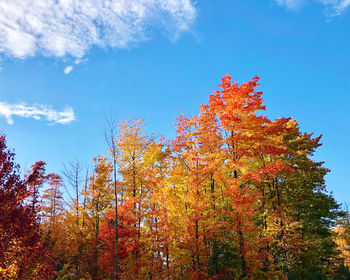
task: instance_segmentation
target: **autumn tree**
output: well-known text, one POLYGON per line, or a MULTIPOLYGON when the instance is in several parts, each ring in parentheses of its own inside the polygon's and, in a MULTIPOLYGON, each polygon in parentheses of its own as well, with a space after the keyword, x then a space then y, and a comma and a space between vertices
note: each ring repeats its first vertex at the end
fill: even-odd
POLYGON ((331 228, 335 225, 335 220, 343 215, 332 195, 326 194, 325 175, 330 171, 323 166, 323 162, 315 162, 312 158, 315 151, 320 145, 321 136, 315 137, 311 134, 301 132, 295 120, 290 120, 287 125, 288 129, 283 137, 286 146, 288 150, 288 154, 275 157, 264 158, 264 165, 274 161, 282 161, 294 171, 292 173, 278 172, 272 176, 264 178, 257 187, 264 190, 267 199, 262 207, 266 217, 267 228, 272 236, 271 250, 274 262, 291 277, 299 279, 309 278, 311 274, 328 275, 334 274, 334 267, 324 263, 331 263, 336 254, 331 228))
POLYGON ((54 263, 50 249, 50 245, 42 241, 39 226, 39 221, 36 215, 37 205, 39 199, 38 187, 42 185, 42 178, 45 171, 44 167, 45 163, 39 162, 33 166, 33 171, 27 174, 27 179, 21 179, 19 171, 19 167, 14 161, 15 154, 7 148, 6 144, 5 137, 1 135, 0 140, 0 278, 5 279, 50 279, 54 271, 54 263))
POLYGON ((91 240, 92 251, 91 252, 91 274, 94 278, 98 278, 99 256, 99 245, 98 238, 101 224, 108 207, 111 206, 113 190, 111 182, 111 178, 112 168, 111 163, 107 161, 106 157, 99 156, 94 159, 94 169, 90 178, 90 182, 84 195, 86 198, 86 213, 84 213, 87 218, 87 225, 89 229, 89 234, 87 238, 91 240))
MULTIPOLYGON (((137 221, 134 226, 137 230, 136 242, 138 248, 130 258, 128 271, 134 274, 134 279, 142 278, 149 272, 149 268, 153 265, 148 246, 152 241, 152 230, 155 219, 153 216, 156 205, 155 201, 152 201, 154 182, 151 170, 159 159, 162 152, 161 146, 157 144, 154 139, 145 132, 143 120, 131 120, 123 120, 119 125, 119 132, 115 137, 118 171, 120 179, 119 181, 121 197, 121 204, 124 204, 124 200, 130 200, 134 201, 133 213, 137 217, 137 221)), ((120 224, 122 228, 123 224, 123 217, 121 217, 120 224)))

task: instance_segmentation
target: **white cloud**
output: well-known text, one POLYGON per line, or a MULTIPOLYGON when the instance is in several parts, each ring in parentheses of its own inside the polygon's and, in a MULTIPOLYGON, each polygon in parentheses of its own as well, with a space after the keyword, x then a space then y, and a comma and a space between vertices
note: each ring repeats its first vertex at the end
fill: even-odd
POLYGON ((101 47, 111 47, 124 48, 137 41, 148 39, 148 31, 150 27, 159 27, 176 33, 188 30, 196 15, 196 10, 190 0, 34 0, 1 0, 0 5, 0 52, 10 56, 24 58, 28 56, 41 55, 62 57, 68 55, 80 58, 94 45, 101 47))
POLYGON ((50 106, 34 104, 35 105, 28 105, 24 103, 18 104, 9 104, 4 102, 0 102, 0 115, 6 118, 8 124, 13 124, 14 122, 12 117, 15 116, 26 118, 32 118, 38 120, 44 118, 52 124, 67 124, 75 120, 75 116, 72 108, 68 107, 63 111, 60 112, 55 110, 50 106))
POLYGON ((287 7, 289 9, 294 9, 298 8, 303 4, 309 2, 316 2, 321 4, 325 6, 325 11, 328 16, 338 16, 344 13, 350 6, 350 0, 298 0, 276 0, 279 5, 287 7))
POLYGON ((64 70, 64 74, 68 74, 73 70, 73 66, 67 66, 64 70))

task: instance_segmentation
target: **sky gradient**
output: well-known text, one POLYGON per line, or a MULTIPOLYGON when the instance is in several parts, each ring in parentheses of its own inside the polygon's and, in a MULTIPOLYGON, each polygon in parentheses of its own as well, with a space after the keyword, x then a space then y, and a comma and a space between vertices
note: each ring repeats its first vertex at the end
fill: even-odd
POLYGON ((136 1, 95 0, 71 2, 67 1, 35 1, 36 5, 30 5, 31 1, 5 1, 0 4, 0 128, 7 137, 8 146, 14 148, 23 170, 29 168, 37 160, 46 160, 49 171, 61 173, 63 163, 75 159, 90 165, 94 156, 107 153, 103 132, 106 114, 116 113, 120 120, 127 117, 144 118, 150 132, 173 137, 176 117, 182 112, 191 115, 198 113, 200 104, 207 102, 210 93, 218 88, 221 78, 227 74, 240 83, 246 82, 256 75, 261 77, 259 89, 263 91, 264 103, 267 107, 266 115, 271 118, 292 117, 298 121, 302 131, 323 135, 322 144, 314 158, 323 162, 332 172, 326 177, 328 188, 339 202, 350 202, 350 195, 348 182, 350 150, 349 110, 350 96, 350 15, 347 10, 350 1, 300 1, 286 0, 219 1, 201 0, 136 1))

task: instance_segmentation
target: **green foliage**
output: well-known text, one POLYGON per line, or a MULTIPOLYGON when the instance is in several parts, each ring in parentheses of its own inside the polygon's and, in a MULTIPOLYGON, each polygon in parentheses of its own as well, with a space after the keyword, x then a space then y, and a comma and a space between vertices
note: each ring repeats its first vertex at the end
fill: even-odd
POLYGON ((213 239, 208 242, 212 249, 211 255, 209 259, 209 266, 208 271, 209 275, 213 276, 217 276, 218 278, 223 280, 227 279, 231 279, 232 275, 240 269, 241 265, 241 259, 239 254, 239 250, 232 242, 226 241, 223 238, 222 241, 213 239))

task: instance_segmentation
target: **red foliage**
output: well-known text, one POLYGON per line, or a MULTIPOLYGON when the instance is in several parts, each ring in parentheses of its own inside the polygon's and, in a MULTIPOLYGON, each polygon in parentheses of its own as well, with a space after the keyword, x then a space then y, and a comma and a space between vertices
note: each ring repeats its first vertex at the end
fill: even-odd
MULTIPOLYGON (((137 229, 134 225, 137 221, 137 218, 133 212, 134 206, 134 202, 133 198, 128 200, 125 200, 123 205, 118 205, 118 221, 119 225, 118 230, 118 261, 122 260, 126 258, 131 254, 136 252, 139 249, 136 241, 137 229)), ((98 239, 98 243, 102 244, 100 258, 100 269, 103 270, 107 274, 111 275, 114 271, 115 251, 115 211, 110 211, 105 215, 105 219, 101 225, 98 239)))
POLYGON ((28 179, 25 181, 20 178, 18 165, 14 163, 14 153, 7 149, 5 137, 0 135, 0 278, 5 277, 9 274, 16 279, 49 279, 53 273, 53 264, 48 244, 41 242, 39 227, 33 208, 24 202, 32 193, 30 190, 30 182, 38 182, 38 174, 42 174, 44 163, 39 161, 36 165, 37 174, 29 174, 28 179))

